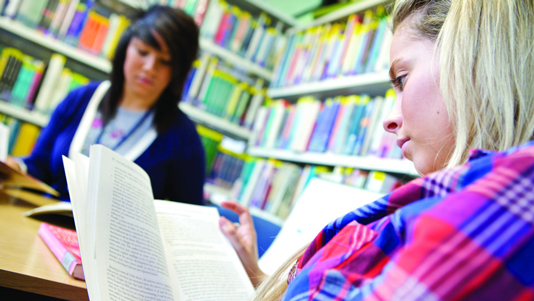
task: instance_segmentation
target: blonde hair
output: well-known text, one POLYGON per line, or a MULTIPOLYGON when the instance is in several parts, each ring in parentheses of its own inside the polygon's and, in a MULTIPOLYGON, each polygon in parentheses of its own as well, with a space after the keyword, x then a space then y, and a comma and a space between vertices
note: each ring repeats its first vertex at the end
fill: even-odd
MULTIPOLYGON (((494 0, 490 1, 476 0, 397 0, 392 12, 394 33, 409 17, 412 22, 405 25, 411 27, 417 36, 435 41, 440 57, 440 87, 455 134, 455 146, 448 160, 447 167, 452 167, 463 163, 467 160, 469 149, 478 148, 500 151, 531 140, 534 132, 534 60, 533 56, 534 14, 532 0, 494 0)), ((281 268, 262 283, 254 300, 280 300, 287 289, 287 271, 304 252, 305 248, 296 254, 281 268)))
POLYGON ((477 148, 500 151, 532 140, 534 132, 534 78, 533 35, 534 37, 534 8, 531 0, 494 0, 490 1, 434 0, 401 0, 396 2, 393 14, 393 32, 410 16, 416 16, 410 25, 417 36, 435 41, 440 57, 440 88, 455 136, 455 145, 448 159, 447 167, 452 167, 466 162, 469 150, 477 148))

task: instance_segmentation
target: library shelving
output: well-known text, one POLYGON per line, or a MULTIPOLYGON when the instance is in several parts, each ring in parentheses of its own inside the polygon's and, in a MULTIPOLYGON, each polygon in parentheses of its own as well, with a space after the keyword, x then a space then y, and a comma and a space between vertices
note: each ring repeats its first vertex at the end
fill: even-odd
POLYGON ((40 127, 44 127, 48 122, 49 116, 38 112, 15 106, 5 101, 0 100, 0 112, 13 117, 22 121, 31 123, 36 125, 40 127))
POLYGON ((395 159, 366 156, 363 157, 325 153, 303 152, 296 152, 287 150, 273 149, 268 149, 256 147, 251 147, 247 150, 249 155, 257 157, 272 158, 280 160, 318 165, 351 167, 368 170, 374 170, 392 173, 405 174, 415 176, 419 176, 411 161, 395 159))
POLYGON ((106 73, 111 72, 111 64, 109 60, 102 58, 79 49, 52 37, 43 34, 34 29, 29 28, 18 22, 5 17, 0 17, 0 28, 27 40, 46 48, 62 54, 72 59, 91 67, 106 73))
POLYGON ((366 0, 362 1, 355 1, 355 3, 346 6, 340 9, 316 19, 313 21, 305 24, 301 24, 288 29, 286 33, 290 33, 304 30, 308 28, 328 23, 332 23, 342 19, 346 19, 348 15, 356 13, 360 13, 364 11, 369 9, 373 9, 380 5, 387 5, 393 2, 393 0, 366 0))
MULTIPOLYGON (((111 62, 104 58, 100 57, 79 49, 50 36, 45 35, 36 30, 29 28, 18 22, 5 17, 0 17, 0 28, 41 46, 62 54, 70 58, 106 73, 111 72, 111 62)), ((201 49, 209 52, 232 64, 233 64, 246 71, 259 76, 267 80, 272 79, 272 72, 248 60, 237 55, 206 39, 200 39, 200 45, 201 49)))
POLYGON ((311 96, 322 99, 332 96, 358 94, 367 94, 372 96, 383 95, 391 86, 389 76, 387 72, 379 72, 381 73, 364 74, 348 77, 341 77, 328 79, 321 81, 302 84, 288 87, 278 88, 272 88, 268 89, 268 94, 272 99, 283 98, 290 101, 295 100, 303 96, 311 96))
MULTIPOLYGON (((34 29, 29 28, 18 22, 5 17, 0 17, 0 30, 4 30, 13 34, 21 38, 56 52, 62 54, 75 61, 89 66, 107 74, 111 71, 111 64, 109 60, 95 55, 70 45, 55 38, 44 34, 34 29)), ((236 55, 230 51, 212 42, 201 38, 200 43, 201 49, 211 53, 249 73, 257 75, 267 80, 272 79, 272 72, 246 59, 236 55)), ((250 134, 250 130, 230 123, 186 104, 180 107, 194 119, 201 122, 206 125, 219 129, 235 137, 239 137, 247 140, 250 134)), ((0 106, 0 112, 19 119, 33 123, 39 126, 45 126, 48 121, 48 117, 43 114, 31 111, 14 106, 4 101, 0 106)))
POLYGON ((266 69, 244 58, 239 56, 207 39, 200 39, 200 48, 219 57, 225 61, 230 63, 234 65, 239 68, 243 69, 248 72, 256 75, 269 81, 271 80, 273 75, 272 71, 266 69))
MULTIPOLYGON (((206 183, 204 186, 205 193, 209 194, 210 203, 211 202, 216 205, 220 205, 222 201, 230 200, 234 199, 233 198, 230 191, 209 183, 206 183)), ((265 211, 255 207, 250 207, 249 210, 252 215, 257 216, 274 224, 279 226, 283 225, 284 221, 283 219, 275 215, 265 212, 265 211)))
MULTIPOLYGON (((334 31, 335 25, 341 31, 350 28, 344 24, 356 19, 362 22, 362 32, 369 14, 369 10, 376 11, 371 15, 378 16, 376 28, 382 27, 382 35, 386 31, 383 5, 387 5, 391 0, 368 0, 350 4, 341 9, 307 24, 298 25, 286 30, 286 35, 291 36, 297 41, 295 45, 302 42, 302 46, 292 46, 288 43, 288 56, 279 61, 275 68, 273 80, 266 94, 275 101, 267 106, 268 113, 264 114, 265 122, 258 127, 255 126, 247 150, 247 154, 254 157, 297 163, 303 165, 326 166, 383 172, 412 177, 419 176, 412 162, 405 159, 397 159, 396 155, 386 158, 378 155, 374 156, 368 155, 359 156, 333 153, 331 151, 321 152, 308 151, 308 146, 303 150, 293 150, 289 147, 276 146, 272 148, 258 145, 267 141, 278 141, 274 143, 279 145, 279 139, 268 139, 273 135, 266 134, 270 125, 278 135, 287 135, 283 119, 293 123, 298 119, 301 126, 303 121, 297 117, 298 113, 293 114, 298 99, 309 102, 313 99, 324 101, 323 106, 327 107, 325 100, 354 95, 367 95, 374 98, 389 99, 388 107, 382 99, 383 107, 375 116, 381 116, 375 128, 381 128, 381 121, 387 114, 382 113, 387 111, 391 103, 391 84, 387 68, 389 43, 385 38, 381 38, 381 48, 376 48, 380 53, 381 63, 371 67, 366 66, 363 70, 351 72, 342 72, 340 67, 336 73, 326 74, 327 63, 321 77, 299 78, 306 69, 307 64, 301 64, 298 70, 299 62, 294 60, 304 56, 308 61, 314 53, 302 54, 310 49, 305 47, 315 47, 312 36, 314 30, 334 31), (285 77, 286 68, 297 68, 292 71, 285 77), (258 135, 263 138, 263 142, 255 141, 258 135), (279 126, 275 126, 275 120, 283 123, 279 126), (284 107, 276 112, 274 106, 284 107), (354 14, 359 15, 361 19, 355 18, 354 14), (285 109, 286 113, 277 114, 285 109), (294 57, 290 51, 296 51, 294 57), (285 59, 287 67, 283 65, 285 59), (291 72, 298 76, 291 76, 291 72), (304 36, 309 33, 308 37, 304 36)), ((321 39, 325 41, 336 34, 328 35, 324 33, 321 39)), ((341 39, 337 47, 343 42, 347 48, 348 41, 341 39)), ((368 51, 372 50, 370 41, 368 45, 368 51)), ((365 123, 370 123, 367 117, 365 123)), ((317 42, 322 41, 318 37, 317 42)), ((336 57, 332 55, 327 58, 336 57)))
POLYGON ((230 122, 229 121, 204 111, 193 106, 189 104, 181 102, 179 105, 180 109, 186 114, 194 121, 197 123, 199 123, 215 129, 231 136, 247 140, 250 136, 252 132, 248 129, 230 122))
POLYGON ((267 13, 274 23, 281 22, 285 28, 290 28, 300 25, 297 19, 270 5, 269 5, 267 1, 257 0, 227 0, 228 3, 239 7, 243 10, 248 12, 254 15, 258 15, 262 13, 267 13))

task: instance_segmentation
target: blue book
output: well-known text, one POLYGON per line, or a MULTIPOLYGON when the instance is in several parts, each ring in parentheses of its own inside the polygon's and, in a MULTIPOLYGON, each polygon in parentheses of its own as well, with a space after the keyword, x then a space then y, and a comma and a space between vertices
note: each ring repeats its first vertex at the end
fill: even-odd
POLYGON ((361 155, 361 149, 363 144, 369 127, 371 122, 371 116, 373 112, 375 101, 374 99, 371 99, 366 106, 364 114, 360 122, 360 126, 359 131, 356 137, 356 143, 352 154, 357 156, 361 155))
POLYGON ((326 151, 327 144, 331 134, 340 105, 340 101, 335 101, 331 99, 327 99, 325 102, 325 107, 324 107, 321 120, 318 119, 316 128, 313 135, 309 146, 308 151, 320 152, 322 153, 326 151))
POLYGON ((360 102, 354 109, 353 114, 351 117, 351 123, 347 133, 347 137, 342 154, 351 155, 356 144, 357 136, 359 132, 360 122, 365 112, 365 108, 371 98, 367 95, 362 95, 360 102))
POLYGON ((370 73, 374 71, 375 67, 381 47, 383 46, 382 43, 386 30, 389 30, 386 18, 381 19, 376 32, 372 47, 370 49, 369 53, 369 57, 366 63, 365 69, 364 73, 370 73))

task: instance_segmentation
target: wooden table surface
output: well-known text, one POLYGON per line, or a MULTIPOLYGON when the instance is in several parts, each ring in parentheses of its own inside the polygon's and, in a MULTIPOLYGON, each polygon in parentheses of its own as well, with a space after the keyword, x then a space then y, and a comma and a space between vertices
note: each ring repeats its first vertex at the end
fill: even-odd
POLYGON ((0 201, 0 286, 16 290, 52 297, 69 300, 88 300, 85 282, 72 278, 65 270, 37 233, 41 221, 33 218, 22 216, 24 212, 34 208, 27 203, 13 200, 2 195, 0 201))

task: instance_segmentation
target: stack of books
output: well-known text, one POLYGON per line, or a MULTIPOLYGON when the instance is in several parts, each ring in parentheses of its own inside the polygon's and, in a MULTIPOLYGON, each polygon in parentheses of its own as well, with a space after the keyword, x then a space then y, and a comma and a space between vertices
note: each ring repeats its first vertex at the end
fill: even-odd
POLYGON ((396 144, 395 135, 383 131, 382 122, 391 111, 395 98, 394 90, 389 90, 385 97, 378 97, 372 98, 367 95, 340 96, 326 99, 324 102, 311 97, 304 97, 298 100, 296 104, 292 104, 282 99, 270 102, 267 106, 261 107, 257 114, 250 143, 254 146, 270 149, 280 149, 301 152, 331 153, 340 155, 373 156, 384 158, 402 158, 402 153, 396 144))
POLYGON ((388 27, 388 18, 383 7, 379 6, 375 12, 368 10, 363 17, 354 14, 349 17, 346 23, 325 24, 302 31, 291 33, 288 38, 287 47, 279 63, 275 69, 274 79, 271 83, 271 88, 287 87, 310 82, 314 82, 342 76, 353 76, 361 74, 381 72, 388 69, 389 59, 389 46, 392 34, 388 27))

